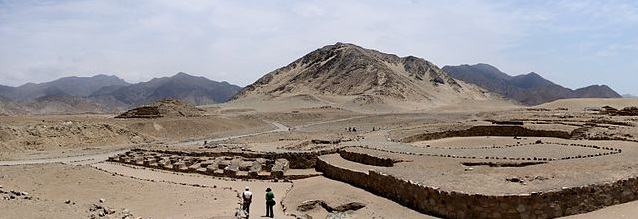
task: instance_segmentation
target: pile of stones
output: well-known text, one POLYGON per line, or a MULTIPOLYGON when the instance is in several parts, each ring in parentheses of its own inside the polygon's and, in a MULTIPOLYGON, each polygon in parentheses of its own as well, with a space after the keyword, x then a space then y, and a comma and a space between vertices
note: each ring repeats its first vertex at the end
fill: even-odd
POLYGON ((0 185, 0 194, 3 200, 15 200, 19 199, 32 200, 33 198, 28 192, 22 191, 17 191, 13 190, 7 191, 3 190, 3 186, 0 185))
MULTIPOLYGON (((89 218, 94 219, 113 218, 132 219, 136 218, 133 215, 129 210, 125 208, 120 211, 116 211, 116 210, 106 205, 104 199, 100 199, 98 203, 95 203, 91 205, 88 211, 90 213, 89 218)), ((65 203, 69 204, 71 203, 68 199, 65 203)), ((142 217, 137 217, 137 218, 141 218, 142 217)))

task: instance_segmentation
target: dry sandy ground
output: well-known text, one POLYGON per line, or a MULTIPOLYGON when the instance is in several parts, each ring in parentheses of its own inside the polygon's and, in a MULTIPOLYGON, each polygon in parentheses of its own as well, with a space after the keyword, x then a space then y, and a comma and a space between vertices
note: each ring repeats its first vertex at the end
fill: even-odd
MULTIPOLYGON (((187 174, 133 167, 110 163, 107 162, 91 165, 106 172, 119 174, 139 179, 160 182, 166 182, 190 185, 196 185, 231 191, 233 194, 232 198, 225 199, 222 201, 232 203, 232 205, 222 205, 221 208, 215 208, 210 211, 211 215, 219 214, 226 216, 231 216, 234 214, 228 214, 228 209, 234 209, 234 206, 238 206, 239 199, 236 196, 243 191, 245 187, 249 187, 253 193, 253 203, 251 206, 251 216, 260 216, 265 215, 265 192, 266 188, 271 188, 275 196, 275 200, 280 201, 292 186, 291 183, 280 182, 276 183, 267 181, 246 181, 218 178, 197 174, 187 174)), ((286 218, 280 205, 276 205, 274 214, 279 216, 276 218, 286 218)), ((164 216, 159 217, 160 218, 169 218, 164 216)))
POLYGON ((435 218, 420 213, 398 204, 385 198, 377 196, 362 189, 357 188, 345 183, 321 177, 314 177, 306 179, 294 181, 294 186, 284 201, 284 204, 288 209, 287 213, 302 216, 308 215, 314 218, 325 218, 329 214, 323 207, 319 206, 312 210, 303 212, 298 211, 296 208, 302 202, 310 200, 320 200, 325 202, 331 207, 335 207, 354 202, 364 203, 367 206, 358 210, 345 212, 348 218, 375 218, 379 219, 386 218, 403 218, 407 219, 416 218, 435 218))
POLYGON ((630 106, 638 106, 638 98, 611 98, 607 99, 593 98, 584 98, 580 99, 565 99, 557 100, 552 102, 539 105, 536 107, 552 109, 561 108, 566 108, 572 111, 581 111, 587 108, 600 108, 604 106, 610 106, 619 109, 630 106))
POLYGON ((110 173, 100 171, 88 166, 76 166, 56 164, 31 165, 0 167, 0 182, 6 190, 26 191, 33 196, 33 200, 0 200, 0 209, 3 218, 88 218, 91 205, 97 203, 101 199, 105 199, 105 204, 119 212, 128 209, 136 216, 159 218, 210 218, 218 216, 232 216, 238 200, 235 193, 232 189, 195 187, 169 183, 152 182, 119 176, 114 176, 110 173), (66 204, 65 200, 71 200, 72 204, 66 204))
POLYGON ((638 201, 633 201, 635 202, 631 202, 617 205, 608 207, 603 209, 588 213, 564 217, 566 219, 605 219, 609 218, 620 219, 631 219, 635 218, 638 214, 638 201))

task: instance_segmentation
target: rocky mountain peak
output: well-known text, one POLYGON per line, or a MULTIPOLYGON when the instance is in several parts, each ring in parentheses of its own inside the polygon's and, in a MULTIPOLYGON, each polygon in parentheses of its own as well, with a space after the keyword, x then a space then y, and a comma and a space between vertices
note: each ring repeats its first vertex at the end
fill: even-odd
POLYGON ((267 74, 252 84, 243 89, 234 99, 240 99, 245 97, 262 95, 277 96, 304 93, 324 95, 350 96, 359 95, 375 95, 400 100, 432 100, 433 93, 445 91, 458 94, 463 89, 460 84, 435 65, 423 59, 414 56, 400 57, 396 55, 383 53, 375 50, 364 48, 354 44, 346 43, 337 43, 319 48, 298 59, 286 66, 267 74))

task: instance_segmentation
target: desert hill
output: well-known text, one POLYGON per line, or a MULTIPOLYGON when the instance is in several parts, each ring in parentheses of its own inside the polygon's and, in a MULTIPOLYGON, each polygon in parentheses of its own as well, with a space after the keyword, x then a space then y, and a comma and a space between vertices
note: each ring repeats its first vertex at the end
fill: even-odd
POLYGON ((400 57, 361 47, 353 44, 339 43, 333 45, 329 45, 313 51, 288 65, 267 74, 252 84, 241 90, 233 99, 237 102, 244 102, 257 99, 272 101, 301 97, 317 104, 330 104, 347 108, 366 108, 375 107, 387 110, 409 110, 434 107, 464 100, 485 100, 497 98, 475 86, 457 81, 435 65, 423 59, 412 56, 400 57))
POLYGON ((515 76, 511 76, 488 64, 477 64, 475 65, 445 66, 442 70, 448 73, 454 78, 477 85, 492 92, 497 93, 520 102, 526 105, 536 105, 560 99, 571 98, 619 98, 621 96, 606 85, 594 85, 574 90, 558 85, 546 79, 534 72, 522 75, 515 76))
POLYGON ((23 108, 23 107, 11 100, 5 97, 0 96, 0 115, 12 115, 23 114, 26 112, 23 108))

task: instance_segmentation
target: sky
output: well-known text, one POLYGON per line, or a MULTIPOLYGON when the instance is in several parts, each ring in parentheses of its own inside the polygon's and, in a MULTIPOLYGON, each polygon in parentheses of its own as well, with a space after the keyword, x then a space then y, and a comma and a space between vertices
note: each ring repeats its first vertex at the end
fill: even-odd
POLYGON ((323 0, 220 1, 209 0, 0 0, 0 84, 16 86, 29 82, 44 82, 67 76, 92 76, 98 74, 114 75, 133 83, 183 72, 243 86, 250 84, 265 74, 288 64, 315 49, 338 42, 354 43, 363 47, 403 56, 411 55, 424 58, 440 66, 483 63, 490 64, 511 75, 535 72, 554 82, 573 89, 594 84, 606 84, 620 93, 638 94, 638 1, 630 0, 396 0, 389 1, 323 0))

